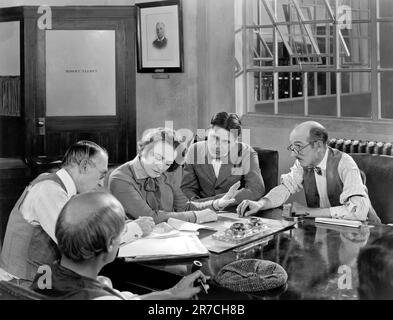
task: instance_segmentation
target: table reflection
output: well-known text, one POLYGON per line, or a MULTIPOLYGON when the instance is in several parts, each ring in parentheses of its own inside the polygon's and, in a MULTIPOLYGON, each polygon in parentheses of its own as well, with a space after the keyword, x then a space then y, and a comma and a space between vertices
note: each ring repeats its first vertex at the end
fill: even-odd
MULTIPOLYGON (((210 257, 202 260, 203 265, 202 271, 214 280, 215 275, 228 263, 241 259, 253 258, 269 260, 279 263, 288 273, 288 279, 286 287, 272 292, 262 292, 246 294, 241 296, 233 292, 225 291, 225 299, 350 299, 357 299, 358 278, 356 262, 360 249, 380 236, 385 232, 393 228, 385 225, 374 226, 364 225, 359 229, 329 225, 317 224, 311 219, 306 219, 297 223, 293 229, 275 235, 246 250, 233 250, 220 254, 211 254, 210 257)), ((191 273, 192 260, 185 261, 166 261, 143 263, 144 267, 153 270, 150 276, 156 271, 163 271, 180 276, 191 273)), ((271 218, 281 218, 281 212, 276 209, 262 217, 271 218)), ((129 283, 143 283, 141 275, 135 279, 130 279, 130 275, 124 275, 129 283)), ((212 233, 202 231, 199 237, 204 238, 212 233)), ((134 263, 129 263, 123 270, 129 270, 134 263)), ((219 296, 212 294, 212 298, 220 298, 219 296)), ((119 270, 115 270, 119 276, 119 270)))

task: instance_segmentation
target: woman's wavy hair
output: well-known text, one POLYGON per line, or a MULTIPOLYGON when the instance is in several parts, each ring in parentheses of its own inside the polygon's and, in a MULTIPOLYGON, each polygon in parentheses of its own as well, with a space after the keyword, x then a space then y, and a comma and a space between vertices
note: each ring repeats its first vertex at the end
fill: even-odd
POLYGON ((187 150, 186 146, 183 143, 181 138, 177 134, 174 130, 167 128, 160 127, 148 130, 144 133, 141 140, 137 142, 138 152, 139 156, 144 149, 151 147, 157 142, 165 142, 172 146, 175 151, 177 151, 177 155, 175 160, 172 164, 167 171, 171 172, 175 171, 178 167, 184 163, 187 150))

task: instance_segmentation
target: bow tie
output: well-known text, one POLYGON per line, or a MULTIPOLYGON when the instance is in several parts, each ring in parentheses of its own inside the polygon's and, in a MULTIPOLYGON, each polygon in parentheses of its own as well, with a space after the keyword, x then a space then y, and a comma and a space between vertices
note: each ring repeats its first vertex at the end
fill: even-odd
POLYGON ((308 170, 314 170, 314 172, 321 176, 322 176, 322 169, 319 167, 309 167, 308 170))
POLYGON ((158 183, 157 178, 148 177, 145 181, 144 186, 144 188, 146 191, 153 192, 157 191, 158 187, 158 183))

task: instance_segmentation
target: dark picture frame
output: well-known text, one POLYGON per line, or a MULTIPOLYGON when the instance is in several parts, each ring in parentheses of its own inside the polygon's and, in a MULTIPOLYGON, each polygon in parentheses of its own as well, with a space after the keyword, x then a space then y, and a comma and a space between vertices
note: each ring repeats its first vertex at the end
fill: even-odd
POLYGON ((182 16, 182 4, 181 0, 169 0, 136 4, 137 12, 137 71, 141 73, 179 73, 184 72, 183 27, 182 16))

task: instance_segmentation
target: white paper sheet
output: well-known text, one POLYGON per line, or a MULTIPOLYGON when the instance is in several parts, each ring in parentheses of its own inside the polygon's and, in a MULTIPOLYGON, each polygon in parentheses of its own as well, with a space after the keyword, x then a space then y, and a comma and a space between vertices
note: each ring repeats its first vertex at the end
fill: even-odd
POLYGON ((177 237, 185 235, 196 235, 200 234, 197 231, 187 232, 180 231, 169 224, 165 222, 161 222, 163 223, 158 224, 154 227, 152 233, 147 236, 144 238, 153 239, 160 239, 164 238, 177 237))
POLYGON ((126 245, 120 248, 119 257, 138 257, 136 258, 151 257, 164 258, 167 256, 187 256, 208 254, 208 251, 200 241, 197 236, 193 235, 183 236, 157 239, 142 238, 126 245))
POLYGON ((217 230, 213 227, 205 225, 192 223, 183 221, 178 219, 173 218, 169 218, 168 220, 168 224, 174 228, 180 231, 196 231, 200 229, 206 229, 215 231, 217 230))
POLYGON ((321 223, 338 225, 342 226, 353 227, 357 228, 361 226, 362 226, 362 222, 353 220, 336 219, 328 218, 316 218, 315 221, 317 223, 321 223))

